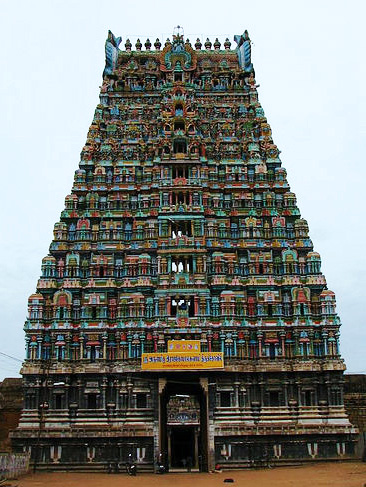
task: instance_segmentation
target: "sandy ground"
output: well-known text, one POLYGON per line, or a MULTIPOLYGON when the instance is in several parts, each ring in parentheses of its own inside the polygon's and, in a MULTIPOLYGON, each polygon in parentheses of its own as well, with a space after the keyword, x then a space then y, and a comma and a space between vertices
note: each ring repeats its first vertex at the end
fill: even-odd
POLYGON ((321 487, 325 486, 338 487, 366 487, 366 463, 344 462, 346 463, 324 463, 295 467, 283 467, 259 470, 235 471, 209 474, 205 473, 171 473, 163 475, 149 474, 139 474, 135 477, 130 477, 125 474, 83 473, 41 473, 31 474, 10 483, 22 487, 41 487, 45 486, 56 487, 175 487, 227 487, 231 485, 239 487, 321 487), (223 481, 228 478, 234 479, 234 483, 230 484, 223 481))

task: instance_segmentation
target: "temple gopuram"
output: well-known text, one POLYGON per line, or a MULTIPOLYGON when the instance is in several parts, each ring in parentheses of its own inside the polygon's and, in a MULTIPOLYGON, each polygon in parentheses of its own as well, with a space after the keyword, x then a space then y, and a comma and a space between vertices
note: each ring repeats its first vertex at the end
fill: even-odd
POLYGON ((131 453, 138 470, 155 470, 158 457, 169 470, 190 467, 208 472, 216 467, 235 468, 326 459, 352 458, 357 430, 350 423, 344 409, 343 388, 345 364, 339 353, 340 320, 335 311, 335 294, 327 288, 319 254, 314 251, 306 220, 301 216, 258 97, 248 32, 234 37, 235 48, 227 38, 225 43, 196 40, 193 46, 178 27, 171 40, 131 44, 128 38, 121 49, 121 38, 109 33, 105 46, 106 60, 100 97, 75 176, 71 193, 66 199, 48 254, 43 260, 36 292, 29 297, 29 313, 25 324, 26 356, 23 366, 24 406, 18 428, 11 434, 15 451, 29 451, 35 468, 107 470, 124 464, 131 453))

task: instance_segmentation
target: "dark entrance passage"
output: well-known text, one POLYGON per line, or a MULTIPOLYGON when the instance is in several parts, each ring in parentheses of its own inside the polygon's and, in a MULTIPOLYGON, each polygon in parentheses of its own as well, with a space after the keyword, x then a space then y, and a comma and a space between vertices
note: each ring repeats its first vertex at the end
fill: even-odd
POLYGON ((196 465, 195 438, 194 427, 190 426, 177 426, 171 428, 171 467, 176 468, 191 468, 196 465))
POLYGON ((187 372, 183 374, 171 374, 165 379, 160 394, 160 442, 159 447, 164 457, 167 468, 188 469, 188 458, 192 468, 202 471, 208 471, 208 459, 207 398, 199 375, 187 372))

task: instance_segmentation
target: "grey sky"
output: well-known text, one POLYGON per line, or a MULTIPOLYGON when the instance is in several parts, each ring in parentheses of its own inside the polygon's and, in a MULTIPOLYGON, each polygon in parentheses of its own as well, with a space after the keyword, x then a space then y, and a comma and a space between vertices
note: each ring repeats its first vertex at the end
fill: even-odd
MULTIPOLYGON (((364 313, 366 273, 364 212, 366 111, 365 90, 366 69, 364 24, 366 5, 363 1, 253 1, 209 2, 186 0, 182 2, 65 0, 25 1, 2 0, 0 7, 0 109, 1 170, 0 241, 0 351, 22 359, 24 355, 23 326, 27 311, 27 298, 35 289, 40 272, 41 260, 48 252, 54 223, 58 220, 73 181, 73 177, 98 98, 104 64, 104 43, 108 29, 121 36, 123 46, 128 35, 132 41, 171 37, 174 26, 181 24, 191 41, 229 37, 234 46, 233 36, 247 29, 253 42, 252 57, 259 87, 259 98, 272 129, 274 141, 282 152, 281 156, 292 190, 296 193, 301 214, 308 221, 315 250, 320 252, 329 288, 336 292, 339 313, 343 325, 341 329, 341 350, 350 372, 366 372, 364 313)), ((0 377, 15 376, 20 364, 0 355, 0 377)))

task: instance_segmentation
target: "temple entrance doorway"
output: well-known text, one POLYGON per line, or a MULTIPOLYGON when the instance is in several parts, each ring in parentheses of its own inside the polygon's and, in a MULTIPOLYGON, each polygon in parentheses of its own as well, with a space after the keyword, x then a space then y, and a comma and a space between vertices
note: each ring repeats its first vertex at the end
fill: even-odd
POLYGON ((171 468, 183 468, 189 470, 196 467, 197 463, 197 456, 195 436, 195 426, 172 426, 170 433, 170 464, 171 468))
POLYGON ((207 410, 207 399, 198 377, 185 372, 184 376, 175 375, 166 379, 165 388, 161 391, 160 402, 161 411, 160 420, 160 446, 168 469, 207 471, 208 465, 207 410))

